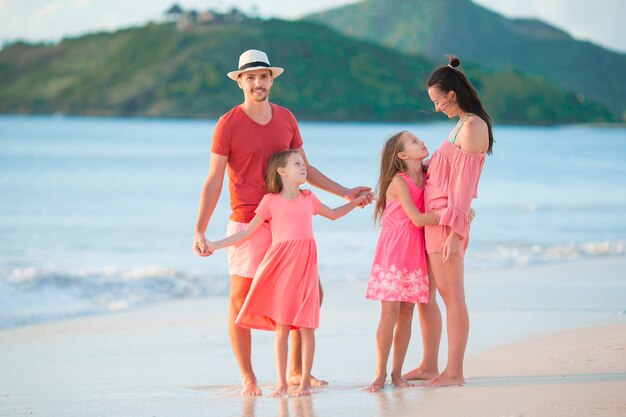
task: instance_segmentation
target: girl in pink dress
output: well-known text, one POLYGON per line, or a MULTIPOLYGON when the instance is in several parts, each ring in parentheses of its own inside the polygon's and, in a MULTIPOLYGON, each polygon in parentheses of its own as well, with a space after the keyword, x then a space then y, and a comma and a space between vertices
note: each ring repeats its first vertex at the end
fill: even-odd
POLYGON ((491 118, 483 107, 476 91, 464 74, 457 68, 461 61, 452 56, 449 65, 440 67, 428 79, 428 93, 438 112, 442 112, 449 118, 459 118, 457 125, 434 154, 428 165, 426 193, 426 209, 434 212, 438 220, 438 225, 425 227, 425 237, 431 275, 431 300, 419 309, 424 352, 424 357, 420 366, 403 376, 408 380, 425 379, 428 386, 464 385, 463 364, 469 329, 469 317, 465 300, 464 285, 464 257, 469 238, 472 199, 477 197, 478 184, 487 153, 491 154, 494 141, 491 118), (438 370, 438 352, 442 329, 441 313, 434 297, 438 289, 447 310, 448 362, 442 374, 438 370))
POLYGON ((380 176, 377 187, 377 201, 373 218, 381 222, 381 233, 378 241, 366 294, 366 298, 381 301, 381 316, 376 335, 377 367, 375 381, 365 389, 370 392, 379 392, 384 385, 387 375, 387 362, 393 340, 394 348, 391 382, 394 386, 407 387, 412 385, 402 378, 401 372, 411 333, 411 323, 415 303, 427 303, 429 298, 429 287, 428 270, 424 238, 423 225, 438 223, 433 213, 424 214, 424 175, 421 161, 430 154, 423 142, 410 132, 402 131, 387 139, 382 152, 380 176))
POLYGON ((300 329, 302 341, 302 377, 297 396, 310 394, 310 376, 315 348, 314 329, 319 328, 319 309, 320 301, 316 246, 312 230, 312 216, 318 214, 333 220, 344 216, 354 208, 367 202, 365 195, 345 205, 332 209, 322 204, 311 191, 298 188, 308 179, 305 162, 297 150, 287 150, 273 155, 268 164, 267 182, 269 193, 264 196, 256 210, 256 214, 246 228, 222 240, 207 243, 210 252, 236 244, 246 239, 262 226, 265 221, 269 222, 272 236, 272 243, 255 275, 248 295, 235 322, 241 327, 276 331, 276 352, 278 376, 278 384, 271 396, 279 397, 288 393, 287 372, 288 340, 290 329, 300 329))

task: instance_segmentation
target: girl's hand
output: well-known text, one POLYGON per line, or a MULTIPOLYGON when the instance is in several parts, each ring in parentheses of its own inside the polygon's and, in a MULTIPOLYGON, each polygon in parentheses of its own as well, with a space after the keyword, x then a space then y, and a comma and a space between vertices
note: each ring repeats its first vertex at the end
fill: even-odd
POLYGON ((204 257, 208 256, 211 254, 208 250, 207 245, 207 241, 204 235, 202 234, 196 234, 192 248, 195 253, 199 256, 204 257))
POLYGON ((474 220, 475 216, 475 210, 471 208, 470 209, 468 217, 468 221, 471 223, 474 220))
POLYGON ((371 203, 374 197, 374 193, 372 192, 370 187, 358 186, 360 187, 355 187, 349 190, 347 194, 343 197, 350 201, 354 201, 361 196, 367 196, 367 203, 360 206, 362 207, 367 204, 371 203))
POLYGON ((357 202, 356 203, 356 206, 362 208, 371 203, 371 199, 370 201, 368 194, 367 196, 367 192, 365 192, 353 201, 357 202))
POLYGON ((212 255, 214 251, 218 249, 215 244, 216 243, 207 240, 207 249, 208 255, 212 255))
POLYGON ((442 253, 443 257, 442 261, 445 262, 449 260, 453 259, 459 255, 461 248, 461 239, 459 235, 452 230, 449 235, 444 244, 442 253))

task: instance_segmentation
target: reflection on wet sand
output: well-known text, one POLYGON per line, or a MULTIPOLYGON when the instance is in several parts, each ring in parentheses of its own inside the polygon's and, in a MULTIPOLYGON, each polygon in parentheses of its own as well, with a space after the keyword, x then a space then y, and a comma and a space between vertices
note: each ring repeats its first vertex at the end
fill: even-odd
POLYGON ((384 389, 377 393, 373 393, 372 395, 378 397, 379 415, 386 416, 396 415, 399 410, 405 410, 410 406, 416 403, 408 401, 409 395, 415 400, 415 393, 410 392, 417 389, 416 387, 408 388, 392 388, 390 389, 384 389))
POLYGON ((267 415, 268 408, 273 410, 272 402, 276 403, 277 414, 271 413, 280 417, 316 417, 313 407, 313 400, 312 396, 301 397, 285 396, 277 399, 268 399, 261 397, 248 397, 242 398, 242 417, 257 417, 256 410, 258 402, 263 401, 263 410, 262 415, 267 415))

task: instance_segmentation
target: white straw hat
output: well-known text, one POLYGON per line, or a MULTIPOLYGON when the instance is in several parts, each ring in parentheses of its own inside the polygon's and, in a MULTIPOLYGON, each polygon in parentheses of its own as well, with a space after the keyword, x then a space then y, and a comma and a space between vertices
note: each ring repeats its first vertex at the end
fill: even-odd
POLYGON ((274 78, 283 73, 284 69, 280 67, 274 67, 270 66, 269 60, 265 52, 257 50, 248 50, 241 54, 239 61, 239 66, 238 70, 226 73, 228 77, 235 81, 237 81, 239 75, 244 72, 262 69, 270 69, 274 78))

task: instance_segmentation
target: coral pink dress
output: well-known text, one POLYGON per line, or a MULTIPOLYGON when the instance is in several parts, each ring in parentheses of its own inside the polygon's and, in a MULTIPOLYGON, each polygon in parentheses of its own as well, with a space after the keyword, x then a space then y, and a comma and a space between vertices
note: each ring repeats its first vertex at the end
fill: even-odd
MULTIPOLYGON (((427 261, 425 248, 423 227, 415 226, 403 210, 399 201, 395 200, 387 203, 381 218, 381 231, 375 252, 374 260, 366 293, 366 298, 374 300, 427 303, 429 296, 429 287, 427 261)), ((399 175, 407 181, 411 198, 420 211, 424 213, 424 201, 423 188, 419 188, 405 173, 399 175)))
POLYGON ((319 283, 316 245, 312 230, 312 216, 318 213, 321 204, 317 197, 308 190, 302 190, 298 198, 291 200, 286 199, 277 194, 266 194, 254 213, 269 221, 272 235, 272 243, 254 277, 251 288, 240 312, 236 319, 236 324, 243 327, 266 330, 275 330, 277 324, 289 325, 293 328, 319 328, 319 283))
POLYGON ((466 152, 449 140, 445 140, 433 155, 427 171, 425 188, 426 210, 435 214, 438 220, 438 225, 426 226, 425 231, 427 253, 440 253, 451 230, 459 234, 462 240, 462 246, 458 257, 463 259, 468 245, 470 225, 468 219, 472 199, 477 198, 478 185, 486 155, 466 152))

